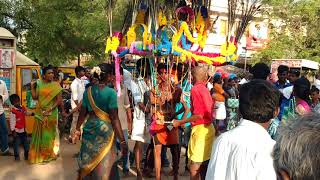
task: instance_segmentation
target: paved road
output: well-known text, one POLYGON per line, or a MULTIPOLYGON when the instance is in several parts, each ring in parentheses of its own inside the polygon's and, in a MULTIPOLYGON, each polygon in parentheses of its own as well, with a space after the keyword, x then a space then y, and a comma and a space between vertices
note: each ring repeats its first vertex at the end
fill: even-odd
MULTIPOLYGON (((14 161, 14 157, 4 157, 0 156, 0 180, 72 180, 76 179, 77 175, 76 173, 77 167, 76 160, 72 157, 79 149, 79 145, 72 145, 68 144, 62 139, 61 146, 61 156, 56 161, 43 165, 31 165, 27 162, 23 160, 19 162, 14 161)), ((171 170, 168 167, 163 170, 163 180, 172 179, 174 178, 164 175, 171 170)), ((130 180, 134 180, 135 176, 132 174, 128 177, 123 177, 120 179, 130 180)), ((179 176, 181 180, 189 179, 189 176, 179 176)), ((129 148, 132 149, 133 147, 133 143, 129 141, 129 148)), ((181 162, 180 171, 182 171, 184 166, 183 162, 181 162)), ((170 151, 167 152, 169 159, 171 159, 170 155, 170 151)), ((21 154, 21 159, 23 159, 23 154, 21 154)), ((154 179, 153 177, 149 179, 154 179)))

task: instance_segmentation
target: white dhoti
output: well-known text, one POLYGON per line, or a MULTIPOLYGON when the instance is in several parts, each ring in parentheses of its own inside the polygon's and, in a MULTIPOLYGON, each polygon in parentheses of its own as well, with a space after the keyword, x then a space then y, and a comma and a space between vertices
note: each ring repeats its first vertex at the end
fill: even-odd
POLYGON ((221 102, 217 101, 215 103, 215 119, 218 120, 222 120, 226 119, 226 109, 225 102, 221 102))
POLYGON ((137 141, 145 143, 149 143, 150 141, 150 137, 148 129, 146 124, 145 115, 138 107, 135 107, 134 110, 132 129, 131 140, 136 141, 137 141))

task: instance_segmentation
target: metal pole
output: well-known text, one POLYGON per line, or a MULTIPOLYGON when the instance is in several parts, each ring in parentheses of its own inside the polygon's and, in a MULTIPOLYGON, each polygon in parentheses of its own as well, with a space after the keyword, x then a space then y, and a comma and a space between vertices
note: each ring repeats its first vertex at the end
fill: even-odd
POLYGON ((243 48, 245 49, 245 60, 244 69, 246 72, 247 66, 247 48, 243 48))

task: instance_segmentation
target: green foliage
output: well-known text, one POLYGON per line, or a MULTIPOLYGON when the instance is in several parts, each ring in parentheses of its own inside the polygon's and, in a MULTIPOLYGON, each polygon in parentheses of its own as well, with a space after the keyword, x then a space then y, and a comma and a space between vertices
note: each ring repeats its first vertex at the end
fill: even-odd
POLYGON ((3 27, 11 31, 16 37, 21 38, 21 32, 22 34, 24 30, 31 28, 31 21, 29 17, 30 7, 28 3, 23 1, 23 3, 20 2, 22 1, 16 0, 0 0, 0 27, 3 27))
POLYGON ((258 61, 270 62, 271 59, 286 58, 311 59, 320 62, 320 31, 319 27, 320 13, 320 0, 306 0, 302 1, 284 0, 267 0, 264 2, 273 8, 267 13, 271 21, 271 39, 268 47, 255 55, 254 58, 258 61))
MULTIPOLYGON (((45 64, 59 65, 67 62, 71 60, 77 59, 78 55, 90 55, 98 61, 103 61, 105 58, 104 50, 105 46, 105 40, 109 35, 109 29, 108 16, 110 12, 108 5, 110 1, 106 0, 94 0, 90 1, 74 0, 14 0, 0 0, 0 25, 10 30, 18 37, 23 37, 25 40, 20 39, 18 46, 19 50, 27 53, 30 58, 37 59, 45 64)), ((126 4, 127 0, 118 0, 113 9, 113 20, 112 27, 113 31, 121 31, 126 4)))
POLYGON ((104 61, 100 59, 93 59, 89 61, 86 61, 84 64, 85 67, 92 67, 96 66, 104 61))

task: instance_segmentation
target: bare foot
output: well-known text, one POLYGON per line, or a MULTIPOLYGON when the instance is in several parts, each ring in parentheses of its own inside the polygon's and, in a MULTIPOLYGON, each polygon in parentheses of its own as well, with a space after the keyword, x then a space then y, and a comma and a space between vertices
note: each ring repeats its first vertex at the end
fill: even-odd
POLYGON ((166 176, 174 176, 175 174, 174 170, 172 170, 166 174, 168 175, 166 176))
POLYGON ((190 174, 189 170, 185 170, 184 172, 179 175, 183 176, 189 176, 190 174))
POLYGON ((152 175, 153 170, 149 169, 144 169, 143 172, 143 176, 149 178, 155 177, 152 175))
POLYGON ((137 180, 142 180, 142 176, 143 178, 142 173, 142 172, 138 170, 137 173, 137 180))

